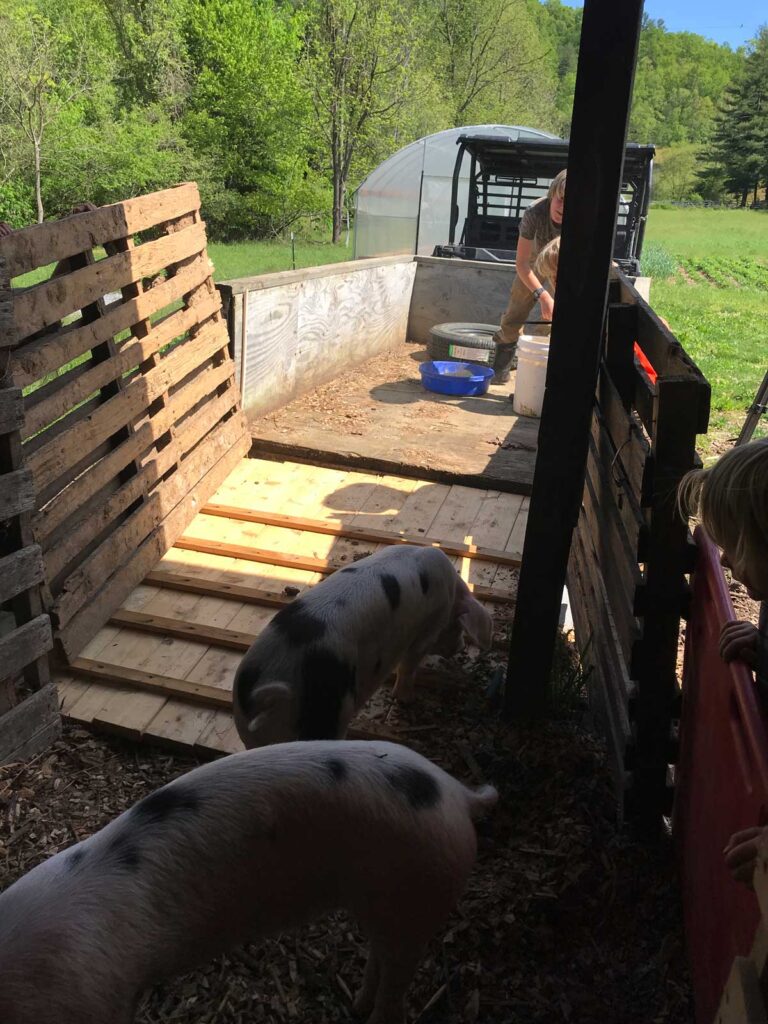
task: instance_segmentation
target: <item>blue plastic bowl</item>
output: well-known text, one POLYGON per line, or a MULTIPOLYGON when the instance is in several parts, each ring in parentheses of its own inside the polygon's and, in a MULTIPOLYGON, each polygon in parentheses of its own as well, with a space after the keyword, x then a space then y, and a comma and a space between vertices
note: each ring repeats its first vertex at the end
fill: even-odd
POLYGON ((457 396, 475 396, 485 394, 494 375, 493 368, 480 366, 471 363, 450 361, 426 361, 419 366, 423 386, 433 392, 457 396), (469 371, 471 376, 455 376, 460 371, 469 371))

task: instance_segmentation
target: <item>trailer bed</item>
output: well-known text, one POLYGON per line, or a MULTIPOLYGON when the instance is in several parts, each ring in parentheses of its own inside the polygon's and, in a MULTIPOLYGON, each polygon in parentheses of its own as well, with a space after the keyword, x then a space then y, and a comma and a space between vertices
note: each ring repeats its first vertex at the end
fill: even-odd
POLYGON ((314 464, 356 467, 451 484, 488 488, 519 494, 530 494, 536 456, 539 419, 515 416, 509 396, 514 389, 515 374, 507 384, 491 386, 486 396, 461 398, 430 393, 422 387, 418 367, 428 356, 425 347, 405 342, 277 409, 250 421, 254 455, 304 460, 314 464))

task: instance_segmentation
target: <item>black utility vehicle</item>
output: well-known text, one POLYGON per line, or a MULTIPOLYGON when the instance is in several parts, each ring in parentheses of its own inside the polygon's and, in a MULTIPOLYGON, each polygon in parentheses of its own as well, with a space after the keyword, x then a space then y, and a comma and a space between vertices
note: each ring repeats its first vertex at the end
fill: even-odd
MULTIPOLYGON (((454 167, 448 244, 436 245, 433 256, 506 263, 515 263, 520 221, 526 209, 536 199, 545 195, 552 178, 568 163, 568 142, 560 139, 545 139, 518 141, 508 138, 476 134, 459 136, 457 160, 454 167), (460 190, 466 189, 466 180, 459 177, 465 159, 470 161, 469 185, 464 223, 460 225, 460 190)), ((654 146, 627 144, 624 163, 622 188, 613 257, 624 272, 633 275, 640 274, 640 260, 650 194, 654 146)))

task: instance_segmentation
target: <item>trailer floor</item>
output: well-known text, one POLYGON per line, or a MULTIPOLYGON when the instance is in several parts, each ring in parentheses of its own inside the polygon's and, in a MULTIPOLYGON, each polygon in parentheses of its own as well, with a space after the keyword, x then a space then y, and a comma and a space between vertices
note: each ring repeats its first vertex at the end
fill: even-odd
POLYGON ((514 391, 515 374, 506 385, 492 386, 484 397, 456 398, 427 392, 420 383, 419 364, 428 358, 424 347, 405 342, 396 349, 375 358, 294 400, 289 405, 250 421, 255 455, 305 459, 315 464, 356 466, 437 481, 492 488, 519 494, 530 494, 536 457, 539 419, 515 416, 509 394, 514 391))
MULTIPOLYGON (((203 755, 234 752, 242 747, 230 714, 233 676, 244 651, 280 607, 329 573, 393 542, 439 543, 454 560, 461 574, 494 615, 498 658, 504 653, 527 517, 528 499, 517 495, 406 478, 247 458, 235 469, 174 545, 67 669, 56 676, 64 715, 74 723, 98 726, 136 740, 148 738, 203 755)), ((405 742, 423 726, 394 704, 385 686, 352 724, 358 738, 400 739, 405 742)), ((426 689, 455 688, 467 680, 457 663, 443 663, 419 676, 426 689)))

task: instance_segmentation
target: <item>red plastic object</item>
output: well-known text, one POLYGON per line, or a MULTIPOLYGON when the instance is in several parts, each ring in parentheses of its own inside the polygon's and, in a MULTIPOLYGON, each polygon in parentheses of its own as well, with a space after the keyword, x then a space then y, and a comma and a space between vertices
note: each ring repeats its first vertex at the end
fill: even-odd
POLYGON ((695 534, 698 547, 697 564, 693 579, 693 600, 686 634, 680 752, 673 823, 682 882, 685 930, 692 973, 697 1024, 712 1024, 734 956, 749 954, 760 913, 753 892, 732 880, 721 851, 734 831, 766 823, 768 808, 768 721, 759 706, 751 671, 741 662, 724 663, 717 652, 722 625, 735 616, 716 548, 700 527, 695 534))
POLYGON ((636 341, 634 343, 634 354, 643 370, 650 379, 652 383, 656 384, 657 378, 657 374, 647 357, 636 341))

